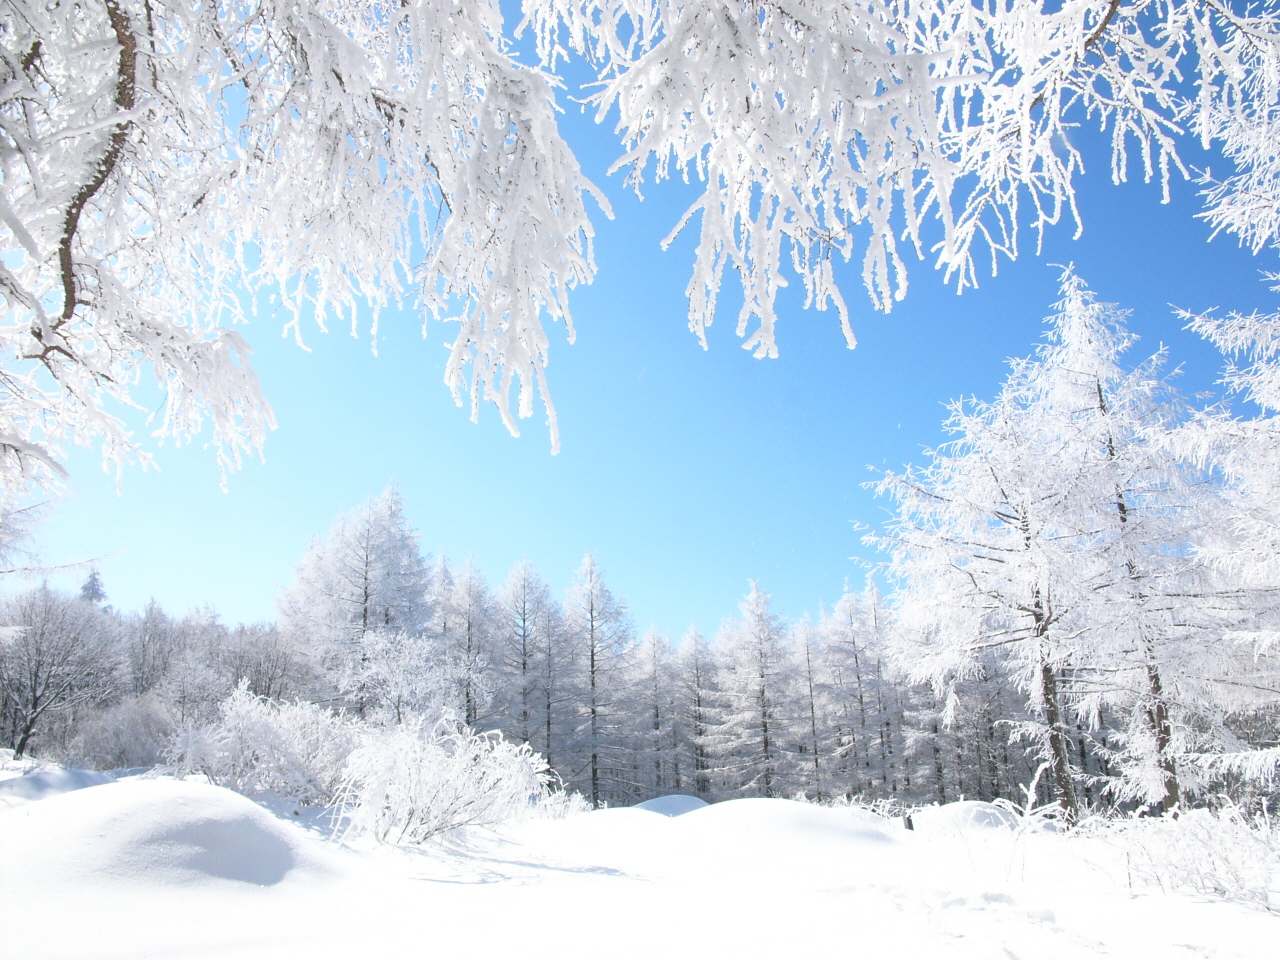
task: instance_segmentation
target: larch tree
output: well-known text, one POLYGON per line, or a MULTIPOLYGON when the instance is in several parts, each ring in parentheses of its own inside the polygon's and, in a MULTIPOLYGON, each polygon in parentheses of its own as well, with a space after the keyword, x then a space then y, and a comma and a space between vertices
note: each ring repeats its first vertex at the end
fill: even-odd
POLYGON ((989 678, 993 664, 1012 668, 1042 719, 1026 729, 1038 736, 1058 801, 1068 819, 1077 813, 1076 772, 1086 759, 1085 728, 1098 729, 1104 709, 1127 719, 1103 748, 1120 767, 1121 779, 1110 784, 1117 795, 1170 810, 1179 802, 1179 756, 1215 725, 1215 678, 1240 671, 1239 658, 1221 638, 1235 601, 1212 576, 1196 547, 1224 514, 1216 477, 1175 453, 1175 438, 1189 411, 1160 373, 1163 352, 1130 370, 1119 359, 1133 342, 1121 310, 1101 304, 1069 270, 1044 343, 1033 358, 1016 361, 995 403, 954 404, 948 426, 957 436, 924 471, 886 477, 880 488, 895 495, 901 512, 882 542, 895 553, 888 569, 903 580, 898 602, 906 643, 903 656, 946 697, 944 716, 953 721, 959 708, 958 683, 989 678))
POLYGON ((544 683, 547 673, 543 659, 551 653, 542 642, 556 613, 550 589, 527 559, 513 567, 496 602, 495 611, 495 630, 499 652, 497 657, 503 682, 500 710, 501 722, 505 733, 523 743, 533 743, 539 722, 539 687, 544 683))
POLYGON ((495 693, 491 680, 494 651, 494 635, 498 614, 486 580, 474 563, 470 561, 449 576, 440 578, 436 600, 438 629, 436 633, 461 712, 459 719, 470 727, 491 720, 492 699, 495 693))
POLYGON ((705 799, 711 796, 713 785, 712 727, 718 694, 718 664, 707 638, 698 630, 691 628, 686 634, 679 649, 679 664, 678 677, 681 711, 686 734, 683 740, 686 757, 687 780, 696 795, 705 799))
POLYGON ((635 653, 632 686, 632 735, 634 742, 632 754, 636 782, 644 795, 659 796, 683 791, 685 772, 682 764, 681 745, 685 738, 681 714, 676 655, 669 638, 651 627, 642 637, 635 653))
POLYGON ((282 629, 299 643, 316 645, 321 655, 344 663, 350 688, 344 691, 361 713, 368 705, 362 679, 367 656, 362 644, 373 631, 401 630, 418 636, 426 627, 432 612, 429 568, 420 553, 418 536, 404 516, 402 499, 395 487, 388 487, 379 497, 369 499, 356 510, 341 516, 325 538, 313 541, 295 572, 293 583, 281 594, 278 604, 282 629))
POLYGON ((932 453, 927 467, 886 474, 877 491, 894 499, 895 512, 884 533, 866 539, 892 553, 885 569, 895 585, 897 657, 916 679, 932 683, 944 703, 944 718, 949 721, 958 702, 954 684, 978 675, 981 655, 988 649, 1008 647, 1016 661, 1019 678, 1042 720, 1028 731, 1038 740, 1064 818, 1078 816, 1075 769, 1069 735, 1064 673, 1078 655, 1077 637, 1067 618, 1080 599, 1071 547, 1072 460, 1063 446, 1066 439, 1042 428, 1013 391, 1005 390, 993 404, 954 402, 946 426, 956 439, 932 453))
POLYGON ((830 701, 824 667, 826 659, 820 631, 806 615, 794 624, 792 630, 792 645, 795 651, 796 675, 794 736, 797 756, 796 775, 806 792, 812 791, 819 801, 829 796, 832 785, 824 769, 832 752, 830 742, 832 738, 828 726, 830 701))
POLYGON ((574 676, 578 721, 576 768, 572 770, 568 781, 582 785, 593 807, 609 800, 630 800, 635 786, 622 775, 627 763, 623 755, 623 728, 628 711, 625 682, 634 646, 633 630, 626 606, 603 582, 601 570, 593 554, 587 554, 578 570, 565 607, 566 628, 574 646, 574 676))
POLYGON ((725 623, 716 639, 723 664, 719 705, 713 732, 720 775, 732 793, 768 797, 783 796, 792 782, 793 757, 788 752, 794 725, 789 709, 793 702, 794 666, 783 620, 771 610, 770 597, 753 581, 740 606, 740 617, 725 623))

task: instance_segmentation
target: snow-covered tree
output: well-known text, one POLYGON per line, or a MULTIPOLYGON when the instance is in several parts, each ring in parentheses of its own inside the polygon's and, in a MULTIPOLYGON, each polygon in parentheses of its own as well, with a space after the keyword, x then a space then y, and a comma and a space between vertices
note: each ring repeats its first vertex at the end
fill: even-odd
POLYGON ((794 665, 782 619, 771 610, 769 596, 752 580, 750 590, 740 604, 740 617, 725 623, 716 640, 722 664, 719 704, 713 731, 720 777, 731 794, 773 797, 786 795, 792 783, 792 758, 787 750, 794 726, 789 710, 793 702, 794 665))
POLYGON ((680 707, 676 654, 669 639, 651 627, 642 637, 635 653, 631 713, 632 759, 636 783, 643 796, 655 796, 684 792, 686 772, 682 764, 681 744, 685 737, 680 707))
POLYGON ((341 645, 357 641, 370 630, 391 628, 416 632, 422 630, 430 612, 428 568, 419 552, 418 537, 403 514, 403 501, 395 487, 388 487, 379 497, 369 499, 356 510, 342 515, 325 538, 313 541, 295 572, 293 584, 282 594, 279 604, 282 625, 286 630, 317 642, 341 645))
POLYGON ((347 680, 346 688, 362 690, 367 702, 366 713, 383 722, 401 724, 421 718, 433 722, 447 711, 456 712, 460 706, 440 643, 428 637, 401 630, 378 629, 366 633, 360 642, 360 656, 352 661, 349 668, 360 672, 347 680))
POLYGON ((602 572, 593 554, 587 554, 578 570, 565 607, 566 628, 574 648, 573 681, 578 718, 572 766, 566 781, 581 787, 594 807, 606 801, 626 800, 633 803, 634 786, 624 774, 628 760, 623 756, 625 724, 629 708, 626 698, 625 682, 633 647, 633 630, 626 606, 603 582, 602 572))
POLYGON ((678 683, 683 717, 686 781, 697 796, 707 799, 712 795, 712 772, 714 765, 712 754, 712 737, 718 693, 718 671, 716 658, 705 636, 692 627, 686 634, 679 649, 678 683))
POLYGON ((1101 303, 1068 271, 1044 346, 1029 360, 1017 361, 996 402, 954 404, 948 425, 957 439, 934 454, 927 470, 888 476, 880 487, 899 502, 899 516, 882 542, 895 553, 888 569, 900 579, 899 610, 913 672, 945 694, 944 717, 953 719, 959 703, 956 682, 988 676, 988 652, 999 649, 1043 719, 1024 730, 1038 738, 1064 813, 1075 816, 1077 739, 1101 726, 1103 710, 1124 721, 1103 737, 1125 780, 1111 784, 1118 794, 1171 809, 1180 799, 1178 757, 1216 724, 1218 679, 1240 672, 1240 658, 1220 636, 1234 604, 1194 549, 1223 513, 1217 480, 1174 450, 1174 439, 1188 413, 1178 396, 1159 375, 1163 353, 1129 371, 1119 361, 1132 342, 1117 308, 1101 303))
POLYGON ((433 634, 438 643, 460 711, 459 718, 469 726, 488 722, 496 683, 494 672, 494 633, 497 616, 494 603, 484 576, 471 561, 454 573, 442 556, 438 567, 433 634))
POLYGON ((513 567, 497 600, 495 630, 499 651, 497 656, 502 682, 499 709, 500 723, 507 735, 521 743, 532 743, 539 720, 539 689, 544 683, 547 672, 542 661, 550 652, 541 641, 547 633, 556 612, 550 589, 527 559, 513 567))
POLYGON ((886 569, 895 582, 901 660, 916 679, 931 682, 945 700, 948 719, 956 702, 953 684, 976 674, 979 655, 989 648, 1013 650, 1019 677, 1043 721, 1032 733, 1039 741, 1063 815, 1074 819, 1078 810, 1063 676, 1079 651, 1078 636, 1069 619, 1086 588, 1079 579, 1072 535, 1080 531, 1073 511, 1076 486, 1073 434, 1061 432, 1068 422, 1044 422, 1015 387, 1019 372, 1017 367, 995 403, 953 402, 946 426, 956 439, 932 453, 928 467, 887 474, 877 489, 895 500, 896 513, 884 534, 866 538, 893 553, 886 569))

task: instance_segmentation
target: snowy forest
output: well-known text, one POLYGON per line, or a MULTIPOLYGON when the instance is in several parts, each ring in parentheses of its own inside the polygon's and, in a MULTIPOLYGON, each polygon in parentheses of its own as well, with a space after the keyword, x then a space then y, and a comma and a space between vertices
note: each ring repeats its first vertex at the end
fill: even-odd
POLYGON ((0 883, 5 951, 39 960, 457 955, 556 959, 583 949, 613 958, 835 956, 1261 960, 1280 943, 1280 422, 1280 0, 0 0, 0 883), (1177 334, 1218 372, 1183 394, 1176 352, 1138 340, 1121 298, 1145 312, 1192 290, 1177 334), (105 547, 41 566, 40 518, 60 501, 105 547), (687 604, 724 602, 719 629, 669 635, 634 618, 620 582, 645 610, 687 604), (190 573, 174 545, 237 582, 209 591, 225 607, 178 611, 174 583, 190 573), (423 379, 507 446, 428 421, 423 379), (879 523, 854 520, 835 555, 800 534, 849 523, 844 487, 881 507, 879 523), (671 363, 667 320, 688 350, 711 350, 725 321, 738 365, 671 363), (518 562, 502 581, 465 554, 464 534, 491 554, 559 556, 560 572, 518 562), (331 327, 364 341, 361 371, 329 354, 331 327), (219 510, 182 483, 199 446, 219 510), (151 536, 124 576, 121 528, 151 536), (117 489, 105 502, 80 481, 99 466, 117 489), (124 485, 163 461, 165 480, 128 495, 124 485), (420 496, 450 534, 413 527, 420 496), (828 315, 820 337, 794 318, 809 309, 828 315), (848 451, 882 466, 854 476, 848 451), (514 455, 522 420, 543 420, 514 455))
POLYGON ((966 799, 1023 801, 1027 789, 1070 821, 1092 812, 1172 810, 1223 796, 1252 807, 1275 798, 1280 735, 1280 651, 1277 622, 1275 382, 1273 318, 1195 319, 1201 330, 1244 364, 1228 368, 1231 386, 1263 411, 1251 420, 1181 398, 1167 375, 1165 353, 1135 358, 1123 311, 1101 302, 1068 270, 1041 346, 1011 367, 997 397, 953 402, 945 426, 951 438, 916 466, 871 480, 892 514, 881 530, 867 534, 868 576, 828 606, 790 622, 773 611, 765 585, 753 583, 715 636, 639 634, 596 557, 588 554, 562 596, 526 561, 494 586, 471 564, 424 555, 394 486, 343 516, 309 548, 279 600, 279 622, 228 628, 212 610, 174 619, 153 603, 139 614, 112 610, 96 571, 75 597, 42 586, 8 597, 3 617, 9 636, 0 652, 0 716, 11 749, 94 770, 170 765, 220 782, 283 792, 305 803, 332 803, 361 732, 405 730, 519 751, 534 770, 598 808, 682 792, 710 800, 749 796, 888 802, 901 807, 966 799))

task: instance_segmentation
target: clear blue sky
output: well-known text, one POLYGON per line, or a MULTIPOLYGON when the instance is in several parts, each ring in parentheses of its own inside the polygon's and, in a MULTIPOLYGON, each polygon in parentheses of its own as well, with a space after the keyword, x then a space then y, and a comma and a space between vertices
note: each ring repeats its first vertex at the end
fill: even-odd
MULTIPOLYGON (((1106 150, 1088 142, 1089 171, 1081 183, 1082 239, 1066 223, 1051 230, 1039 256, 1029 235, 1023 257, 959 298, 926 263, 912 263, 911 294, 888 315, 876 314, 862 292, 856 262, 841 275, 860 345, 847 351, 834 314, 803 311, 799 283, 783 294, 779 360, 755 361, 734 336, 737 303, 730 283, 706 353, 686 328, 684 296, 695 236, 686 234, 665 254, 657 247, 693 194, 683 183, 648 188, 643 205, 604 172, 617 151, 608 131, 572 111, 563 124, 587 171, 615 205, 616 221, 597 216, 599 278, 572 296, 579 341, 570 347, 556 327, 549 376, 562 427, 563 453, 552 458, 542 415, 522 423, 523 437, 512 439, 488 407, 476 426, 453 404, 441 378, 452 327, 433 324, 424 343, 415 315, 384 317, 378 359, 339 325, 328 335, 310 334, 310 355, 280 337, 283 318, 261 315, 244 332, 256 352, 255 365, 280 424, 267 443, 265 463, 249 462, 222 493, 213 454, 199 445, 155 452, 160 471, 127 470, 120 494, 94 452, 77 451, 70 460, 73 482, 43 528, 42 559, 53 564, 96 558, 107 592, 118 608, 139 608, 152 596, 174 614, 208 603, 228 621, 274 619, 274 601, 311 537, 324 533, 339 512, 396 481, 426 550, 460 561, 472 556, 496 587, 514 563, 527 556, 558 592, 567 586, 585 550, 595 551, 614 590, 628 600, 639 630, 653 624, 677 638, 691 624, 713 632, 755 577, 790 617, 838 599, 844 580, 863 581, 859 524, 876 525, 884 510, 860 485, 872 476, 867 467, 899 467, 939 440, 944 401, 962 395, 991 396, 1004 374, 1006 358, 1031 351, 1056 292, 1057 263, 1072 262, 1101 298, 1131 308, 1142 356, 1167 343, 1187 391, 1213 390, 1221 359, 1180 325, 1170 308, 1273 309, 1276 298, 1260 280, 1260 270, 1277 268, 1273 252, 1255 258, 1224 236, 1209 244, 1192 184, 1175 183, 1173 203, 1162 206, 1157 185, 1111 185, 1106 150)), ((54 579, 72 587, 85 576, 80 570, 54 579)))

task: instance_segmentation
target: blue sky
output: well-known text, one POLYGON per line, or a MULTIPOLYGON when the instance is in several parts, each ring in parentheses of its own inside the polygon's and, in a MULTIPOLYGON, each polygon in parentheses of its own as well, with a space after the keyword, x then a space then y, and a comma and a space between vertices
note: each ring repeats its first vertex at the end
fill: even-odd
MULTIPOLYGON (((684 183, 649 186, 642 204, 605 172, 617 149, 608 132, 573 110, 563 125, 589 176, 607 192, 618 219, 596 216, 599 279, 572 297, 579 342, 569 347, 561 328, 553 329, 550 381, 562 428, 563 452, 552 458, 542 415, 521 423, 523 437, 511 439, 491 408, 472 425, 441 383, 451 327, 431 324, 424 342, 415 315, 384 317, 378 358, 339 323, 327 337, 311 332, 309 355, 279 335, 284 318, 263 314, 242 331, 256 351, 255 366, 281 426, 268 438, 265 463, 248 463, 222 493, 213 453, 197 445, 156 450, 159 471, 127 470, 119 492, 94 451, 77 451, 70 460, 73 481, 44 526, 41 558, 50 565, 95 559, 111 599, 121 609, 139 608, 151 597, 176 614, 207 603, 229 621, 273 619, 275 599, 312 536, 323 534, 338 513, 396 481, 426 550, 461 562, 471 556, 496 587, 514 563, 528 557, 557 591, 567 587, 584 551, 595 551, 614 590, 628 599, 639 631, 651 624, 677 638, 691 624, 712 633, 756 577, 789 617, 835 602, 846 579, 863 582, 859 524, 876 525, 884 510, 860 484, 874 476, 867 467, 899 467, 939 440, 944 401, 962 395, 991 396, 1004 374, 1006 358, 1030 352, 1056 294, 1057 264, 1071 262, 1101 298, 1131 308, 1141 356, 1167 343, 1187 392, 1213 390, 1221 358, 1177 321, 1170 308, 1274 309, 1259 271, 1276 268, 1274 253, 1254 257, 1196 220, 1195 186, 1177 182, 1167 206, 1155 184, 1111 185, 1105 146, 1082 132, 1089 171, 1079 184, 1085 234, 1076 241, 1069 223, 1051 229, 1039 256, 1029 234, 1022 258, 959 297, 927 263, 911 263, 911 294, 888 315, 875 313, 861 289, 856 262, 840 275, 860 345, 846 350, 834 314, 803 311, 798 283, 782 295, 778 360, 753 360, 734 335, 737 306, 730 282, 706 353, 686 327, 684 296, 695 236, 690 232, 664 254, 658 246, 694 194, 684 183)), ((85 576, 79 569, 53 578, 72 587, 85 576)))

